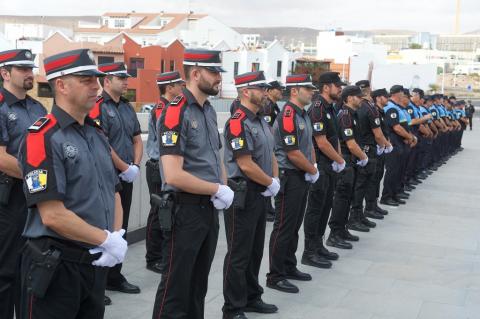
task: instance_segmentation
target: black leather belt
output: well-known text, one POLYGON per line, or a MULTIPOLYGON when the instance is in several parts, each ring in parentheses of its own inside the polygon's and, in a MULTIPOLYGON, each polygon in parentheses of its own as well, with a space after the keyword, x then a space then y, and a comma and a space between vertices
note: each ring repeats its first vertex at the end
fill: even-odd
POLYGON ((43 237, 39 238, 33 238, 28 240, 26 244, 31 250, 35 254, 42 254, 43 252, 53 248, 61 251, 60 259, 70 262, 84 264, 89 264, 91 265, 94 260, 99 259, 102 253, 90 254, 87 248, 83 248, 72 243, 68 242, 64 240, 56 239, 49 237, 43 237))
POLYGON ((304 176, 305 172, 295 169, 281 169, 280 171, 281 175, 288 176, 304 176))
POLYGON ((174 197, 175 203, 179 204, 200 205, 205 205, 212 204, 210 195, 200 195, 183 192, 176 192, 175 194, 174 192, 174 197))

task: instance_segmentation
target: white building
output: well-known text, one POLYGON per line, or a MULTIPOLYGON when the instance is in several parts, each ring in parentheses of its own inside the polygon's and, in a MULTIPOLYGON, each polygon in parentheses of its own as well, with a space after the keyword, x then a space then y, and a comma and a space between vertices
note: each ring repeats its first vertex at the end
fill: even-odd
POLYGON ((430 85, 436 83, 437 77, 437 69, 435 65, 431 64, 414 65, 396 64, 391 64, 389 65, 382 65, 374 68, 372 74, 372 86, 374 89, 381 88, 387 88, 387 90, 392 86, 398 84, 402 85, 407 88, 420 88, 424 90, 430 90, 430 85))
POLYGON ((161 13, 107 13, 103 15, 97 24, 88 23, 79 24, 74 31, 74 39, 77 41, 85 41, 101 43, 107 42, 120 32, 124 32, 138 43, 145 46, 159 44, 168 43, 175 39, 179 39, 188 47, 196 47, 213 48, 223 41, 227 45, 229 49, 237 49, 243 46, 242 37, 239 33, 234 30, 213 17, 203 14, 180 14, 159 12, 161 13))
POLYGON ((275 39, 267 48, 251 50, 252 49, 244 49, 233 51, 229 51, 223 52, 222 61, 223 67, 227 72, 223 73, 222 90, 221 95, 224 97, 237 97, 237 92, 234 83, 234 75, 260 70, 264 71, 267 81, 278 80, 284 82, 286 77, 293 69, 295 60, 302 56, 300 52, 291 52, 287 50, 275 39))

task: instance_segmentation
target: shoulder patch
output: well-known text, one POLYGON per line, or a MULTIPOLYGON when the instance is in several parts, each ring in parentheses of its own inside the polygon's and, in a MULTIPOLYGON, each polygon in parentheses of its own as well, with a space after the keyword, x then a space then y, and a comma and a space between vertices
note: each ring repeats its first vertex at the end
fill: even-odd
POLYGON ((230 133, 236 137, 239 136, 242 132, 242 120, 245 118, 246 114, 240 109, 238 109, 232 117, 230 121, 230 133))
POLYGON ((49 114, 45 117, 41 118, 34 123, 31 127, 33 131, 30 130, 30 127, 26 138, 26 155, 27 163, 33 167, 38 167, 46 158, 45 137, 45 133, 50 129, 56 125, 57 121, 53 114, 49 114))
POLYGON ((180 121, 181 110, 186 101, 186 100, 183 95, 178 95, 175 99, 171 101, 166 109, 165 120, 165 126, 170 129, 172 129, 177 126, 179 125, 180 121))
POLYGON ((173 105, 178 105, 182 100, 183 98, 184 100, 184 96, 183 95, 179 95, 177 96, 168 104, 173 105))
POLYGON ((29 132, 38 132, 51 120, 47 117, 41 117, 31 125, 28 129, 29 132))
POLYGON ((293 108, 291 106, 287 105, 284 112, 282 121, 283 123, 283 127, 286 132, 291 133, 293 132, 295 128, 294 125, 294 118, 295 112, 293 108))

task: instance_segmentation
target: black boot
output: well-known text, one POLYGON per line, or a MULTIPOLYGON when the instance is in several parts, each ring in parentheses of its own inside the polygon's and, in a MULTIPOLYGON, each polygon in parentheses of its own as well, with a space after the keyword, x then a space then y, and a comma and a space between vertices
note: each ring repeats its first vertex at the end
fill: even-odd
POLYGON ((331 262, 324 257, 317 254, 316 252, 316 248, 315 241, 311 240, 305 240, 305 249, 302 256, 301 263, 305 265, 326 269, 331 268, 332 264, 331 262))
POLYGON ((350 213, 350 217, 347 226, 348 229, 361 232, 369 232, 370 228, 364 224, 358 211, 353 211, 353 209, 350 213))
POLYGON ((320 241, 317 242, 317 249, 316 251, 318 255, 322 256, 328 260, 338 260, 339 256, 338 254, 334 252, 330 252, 324 245, 323 242, 323 238, 321 238, 320 241))
POLYGON ((376 223, 371 221, 367 218, 365 216, 363 212, 359 212, 359 218, 362 224, 370 228, 374 228, 376 227, 376 223))
POLYGON ((380 219, 378 220, 384 219, 384 215, 383 215, 379 213, 375 211, 377 210, 365 210, 364 215, 366 216, 364 217, 375 219, 380 219))
POLYGON ((376 212, 381 214, 384 215, 388 215, 388 211, 378 206, 378 204, 376 204, 375 210, 376 212))
POLYGON ((345 241, 340 235, 339 231, 332 231, 329 236, 325 245, 342 249, 352 249, 353 245, 352 244, 345 241))
POLYGON ((347 241, 359 241, 359 237, 350 233, 347 229, 342 230, 340 233, 341 238, 347 241))

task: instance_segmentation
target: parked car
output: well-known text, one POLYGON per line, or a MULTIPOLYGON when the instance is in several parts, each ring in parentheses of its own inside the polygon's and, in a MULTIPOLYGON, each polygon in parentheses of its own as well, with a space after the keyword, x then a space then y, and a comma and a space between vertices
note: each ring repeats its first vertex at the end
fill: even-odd
POLYGON ((149 113, 155 106, 155 104, 145 104, 141 106, 140 113, 149 113))

